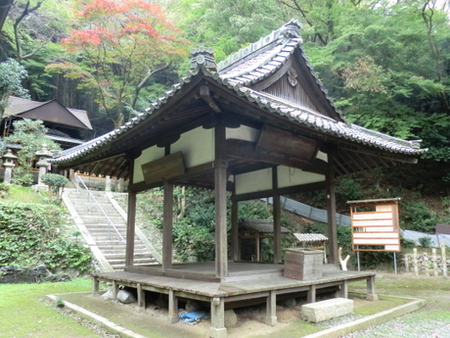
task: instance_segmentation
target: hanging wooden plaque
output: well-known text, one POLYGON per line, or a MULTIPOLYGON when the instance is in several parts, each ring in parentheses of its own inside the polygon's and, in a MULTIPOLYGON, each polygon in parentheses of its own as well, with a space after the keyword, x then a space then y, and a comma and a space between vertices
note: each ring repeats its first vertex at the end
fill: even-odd
POLYGON ((173 154, 163 157, 159 159, 142 165, 142 169, 145 182, 148 184, 159 182, 178 176, 183 175, 186 171, 183 157, 181 151, 173 154))

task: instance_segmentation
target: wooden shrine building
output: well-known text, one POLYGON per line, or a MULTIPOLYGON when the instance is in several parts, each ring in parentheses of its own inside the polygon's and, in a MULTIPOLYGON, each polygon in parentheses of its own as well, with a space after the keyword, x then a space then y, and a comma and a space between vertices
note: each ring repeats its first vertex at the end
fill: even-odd
POLYGON ((67 150, 53 163, 61 169, 73 169, 98 175, 129 179, 127 247, 125 272, 96 275, 96 280, 105 279, 119 284, 137 287, 138 291, 149 290, 169 294, 169 320, 176 320, 176 297, 193 298, 211 302, 211 337, 227 336, 223 321, 223 310, 228 302, 262 297, 267 299, 267 322, 273 325, 276 321, 275 303, 277 295, 307 290, 310 302, 314 300, 316 288, 326 285, 340 285, 345 292, 348 280, 368 279, 368 290, 373 293, 373 273, 338 271, 324 279, 308 282, 285 278, 280 273, 275 277, 251 281, 252 264, 239 265, 238 234, 238 202, 251 199, 273 197, 274 261, 271 267, 282 271, 282 261, 280 210, 280 195, 315 189, 326 190, 328 202, 329 248, 329 263, 337 264, 337 250, 334 183, 335 177, 376 168, 391 166, 398 162, 414 163, 423 152, 418 141, 405 141, 346 122, 330 100, 308 61, 303 49, 299 22, 292 21, 243 49, 216 65, 212 50, 201 48, 192 51, 192 62, 190 74, 149 108, 118 129, 79 146, 67 150), (175 265, 172 261, 172 197, 174 185, 196 186, 215 190, 215 261, 201 268, 197 265, 175 265), (164 208, 162 264, 158 266, 138 266, 133 263, 136 195, 139 191, 164 186, 164 208), (227 201, 230 197, 232 201, 231 220, 231 253, 227 249, 227 201))

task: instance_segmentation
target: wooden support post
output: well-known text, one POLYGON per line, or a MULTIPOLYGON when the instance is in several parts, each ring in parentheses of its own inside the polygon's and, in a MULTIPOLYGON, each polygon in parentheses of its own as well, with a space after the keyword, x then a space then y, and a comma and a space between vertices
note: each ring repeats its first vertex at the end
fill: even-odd
POLYGON ((164 272, 172 267, 172 239, 173 217, 173 185, 165 181, 164 184, 164 197, 163 220, 163 236, 162 259, 162 271, 164 272))
POLYGON ((370 301, 377 301, 378 299, 378 297, 376 293, 375 292, 375 276, 372 276, 367 279, 367 294, 366 299, 370 301))
POLYGON ((227 193, 226 189, 227 179, 227 173, 228 163, 226 157, 226 133, 225 126, 220 125, 215 128, 215 160, 214 164, 215 176, 215 220, 216 224, 215 231, 216 257, 215 256, 216 277, 223 278, 228 275, 228 264, 227 241, 227 193))
POLYGON ((326 179, 327 207, 328 228, 329 246, 329 262, 337 266, 338 262, 337 254, 338 256, 337 234, 336 213, 336 208, 335 187, 333 159, 334 159, 334 152, 328 152, 328 171, 326 179))
POLYGON ((267 298, 266 305, 267 310, 266 311, 266 324, 273 326, 277 324, 276 305, 276 290, 271 290, 267 298))
POLYGON ((343 283, 341 287, 341 295, 339 295, 343 298, 348 298, 348 281, 343 281, 343 283))
POLYGON ((178 322, 178 299, 173 289, 169 289, 169 299, 168 308, 169 306, 168 315, 168 322, 171 324, 178 322))
POLYGON ((316 301, 316 285, 314 284, 310 286, 310 288, 307 293, 307 303, 315 303, 316 301))
POLYGON ((232 202, 231 217, 231 223, 232 241, 231 245, 232 249, 232 253, 233 261, 239 261, 240 259, 240 251, 239 234, 238 213, 238 201, 233 200, 232 202))
POLYGON ((211 317, 210 338, 227 338, 227 330, 225 327, 225 323, 224 299, 220 297, 214 297, 211 301, 211 317))
POLYGON ((145 300, 145 292, 142 287, 141 283, 137 283, 137 299, 138 307, 141 309, 145 310, 146 305, 145 300))
POLYGON ((97 295, 99 292, 99 279, 95 277, 93 277, 93 295, 97 295))
POLYGON ((117 282, 118 281, 113 280, 112 282, 113 298, 114 301, 117 301, 118 291, 119 293, 119 286, 117 282))
POLYGON ((126 247, 126 252, 125 263, 126 267, 133 266, 134 264, 134 243, 135 233, 136 197, 136 193, 129 190, 128 195, 128 201, 127 224, 126 247))
POLYGON ((277 168, 275 165, 272 169, 272 188, 274 192, 273 197, 273 204, 274 236, 274 263, 276 264, 282 262, 281 245, 281 205, 280 196, 278 192, 278 174, 277 168))

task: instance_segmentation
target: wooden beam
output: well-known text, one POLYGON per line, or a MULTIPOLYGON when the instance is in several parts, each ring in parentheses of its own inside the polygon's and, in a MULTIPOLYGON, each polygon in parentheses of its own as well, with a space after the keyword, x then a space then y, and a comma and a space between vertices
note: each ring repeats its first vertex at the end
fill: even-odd
POLYGON ((216 271, 216 277, 223 278, 228 275, 227 233, 227 170, 228 164, 226 158, 226 131, 224 126, 217 126, 214 131, 215 139, 215 160, 214 164, 215 176, 215 218, 216 224, 215 233, 216 255, 215 261, 216 271))
POLYGON ((333 165, 334 161, 334 153, 332 149, 328 154, 329 164, 328 169, 328 173, 326 182, 327 202, 328 231, 329 243, 329 262, 337 266, 338 262, 337 233, 336 214, 335 182, 333 165))
POLYGON ((222 112, 221 108, 220 107, 217 103, 212 97, 210 93, 210 90, 208 86, 201 86, 199 89, 199 94, 202 99, 209 105, 211 109, 218 113, 222 112))
POLYGON ((172 240, 173 218, 173 185, 166 182, 164 184, 164 196, 163 219, 163 236, 162 259, 162 271, 164 272, 172 267, 172 240))

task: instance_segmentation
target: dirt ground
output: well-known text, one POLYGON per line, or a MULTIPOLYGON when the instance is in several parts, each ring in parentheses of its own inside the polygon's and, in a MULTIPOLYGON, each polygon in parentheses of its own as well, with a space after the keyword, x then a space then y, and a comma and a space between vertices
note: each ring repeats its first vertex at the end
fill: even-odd
MULTIPOLYGON (((394 334, 390 326, 397 328, 401 333, 404 329, 413 330, 413 337, 427 338, 431 337, 442 338, 450 338, 450 279, 443 277, 415 277, 410 274, 402 274, 384 273, 377 273, 376 282, 376 292, 380 295, 387 295, 419 298, 427 300, 427 305, 420 310, 402 317, 399 322, 390 321, 383 330, 381 325, 379 333, 368 331, 350 335, 348 337, 410 337, 400 334, 394 334), (415 330, 414 325, 420 322, 421 327, 436 325, 442 330, 449 331, 448 335, 440 333, 430 336, 429 330, 422 334, 420 330, 415 330), (441 321, 432 321, 438 314, 441 321)), ((209 332, 210 324, 209 318, 194 325, 190 325, 182 322, 167 324, 167 309, 163 300, 147 299, 148 303, 145 310, 138 308, 135 304, 125 305, 119 302, 107 301, 100 297, 85 293, 59 295, 63 300, 73 303, 100 315, 115 323, 149 338, 188 338, 207 337, 209 332)), ((363 317, 357 314, 359 309, 381 311, 401 304, 391 304, 387 301, 370 302, 357 296, 353 296, 355 312, 349 315, 314 325, 301 320, 301 306, 306 300, 302 298, 296 299, 296 303, 279 302, 277 309, 278 324, 274 326, 265 325, 265 305, 261 305, 235 309, 238 319, 237 323, 231 327, 227 327, 229 338, 273 337, 282 338, 296 338, 363 317)), ((364 293, 366 288, 365 282, 350 283, 350 294, 364 293)), ((67 314, 71 315, 83 325, 91 325, 91 330, 93 324, 66 310, 62 310, 67 314)), ((97 333, 101 336, 110 338, 118 336, 99 329, 97 333)), ((326 294, 323 298, 332 298, 335 294, 326 294)), ((180 301, 180 307, 185 305, 180 301)))
MULTIPOLYGON (((107 301, 100 297, 85 293, 83 294, 68 294, 59 296, 64 300, 78 305, 111 320, 111 321, 150 338, 157 338, 161 337, 168 338, 188 338, 207 337, 209 332, 210 320, 206 319, 194 325, 190 325, 182 322, 167 324, 167 308, 160 302, 149 302, 145 310, 139 309, 135 304, 125 305, 119 302, 107 301)), ((362 317, 354 314, 343 317, 337 320, 322 323, 318 325, 307 323, 301 320, 301 305, 305 303, 305 299, 299 298, 295 304, 281 302, 277 307, 278 325, 270 326, 264 323, 266 311, 265 304, 249 307, 235 309, 238 319, 237 323, 231 327, 227 327, 229 338, 274 337, 283 338, 300 337, 306 334, 313 333, 332 326, 362 317)), ((354 309, 373 304, 365 300, 358 297, 354 298, 354 309)), ((335 294, 328 294, 321 296, 325 299, 333 297, 335 294)), ((86 325, 81 318, 76 318, 81 324, 86 325)), ((120 337, 108 334, 104 337, 120 337)), ((66 314, 70 314, 68 310, 63 310, 66 314)))

